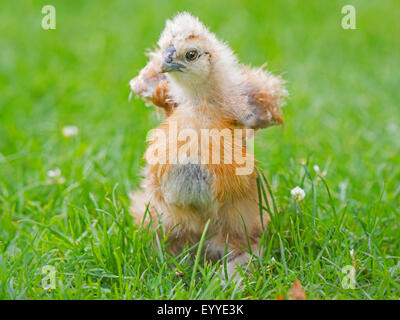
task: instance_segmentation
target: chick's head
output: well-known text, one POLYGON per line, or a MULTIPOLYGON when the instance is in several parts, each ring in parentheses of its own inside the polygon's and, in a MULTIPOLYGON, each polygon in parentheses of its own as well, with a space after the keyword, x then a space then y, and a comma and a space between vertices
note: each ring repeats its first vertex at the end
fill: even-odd
POLYGON ((161 72, 166 72, 174 79, 183 85, 194 88, 208 82, 220 74, 222 77, 223 69, 227 71, 237 64, 235 56, 229 48, 223 43, 218 40, 199 20, 188 13, 180 13, 171 20, 167 21, 166 26, 158 42, 162 56, 161 72))

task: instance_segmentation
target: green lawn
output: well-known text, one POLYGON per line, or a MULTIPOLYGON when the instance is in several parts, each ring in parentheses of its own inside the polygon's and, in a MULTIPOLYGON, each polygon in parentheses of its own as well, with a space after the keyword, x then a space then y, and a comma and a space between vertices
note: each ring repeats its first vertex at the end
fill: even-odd
POLYGON ((400 11, 398 1, 236 1, 60 1, 19 1, 0 2, 0 299, 274 299, 287 293, 296 279, 300 280, 309 299, 400 299, 400 291, 400 11), (226 288, 221 287, 216 265, 208 263, 193 266, 186 252, 177 257, 169 257, 160 238, 161 250, 151 246, 156 234, 136 227, 129 215, 128 191, 138 186, 146 133, 158 123, 155 113, 136 98, 128 103, 128 82, 146 62, 144 51, 155 44, 167 18, 184 9, 197 15, 220 37, 229 42, 243 63, 259 65, 267 61, 270 71, 284 75, 291 96, 284 110, 285 128, 276 127, 265 130, 258 135, 255 146, 260 165, 271 184, 276 201, 281 211, 263 237, 267 251, 258 268, 243 284, 228 283, 226 288), (52 3, 57 11, 57 30, 41 30, 41 7, 52 3), (341 26, 341 7, 352 3, 357 11, 357 30, 344 30, 341 26), (356 289, 345 289, 342 285, 345 265, 356 266, 356 289), (55 289, 43 290, 43 266, 55 267, 55 289), (290 190, 298 185, 305 189, 306 197, 297 207, 291 198, 290 190), (64 125, 78 126, 79 134, 69 139, 61 135, 64 125), (65 182, 49 181, 48 170, 60 169, 65 182), (322 180, 315 174, 314 165, 327 172, 322 180))

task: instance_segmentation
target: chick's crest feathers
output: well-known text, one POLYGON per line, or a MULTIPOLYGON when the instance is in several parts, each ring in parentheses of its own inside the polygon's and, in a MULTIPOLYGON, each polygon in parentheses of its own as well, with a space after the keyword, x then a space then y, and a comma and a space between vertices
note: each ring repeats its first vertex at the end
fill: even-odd
POLYGON ((172 20, 167 19, 166 23, 165 28, 161 34, 160 38, 157 44, 160 48, 168 46, 172 41, 184 41, 196 37, 209 38, 209 39, 217 41, 216 37, 210 31, 199 19, 186 12, 177 14, 172 20))

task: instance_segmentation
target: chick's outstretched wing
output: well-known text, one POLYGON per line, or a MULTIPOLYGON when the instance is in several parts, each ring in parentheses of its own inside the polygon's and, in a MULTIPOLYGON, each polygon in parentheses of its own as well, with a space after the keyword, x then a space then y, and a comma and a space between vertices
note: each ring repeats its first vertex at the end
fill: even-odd
POLYGON ((282 112, 280 107, 284 104, 284 99, 288 94, 284 86, 284 82, 281 77, 272 74, 262 68, 252 68, 242 65, 241 68, 243 78, 242 85, 243 94, 247 97, 247 103, 240 107, 245 109, 242 119, 238 119, 245 127, 254 129, 265 128, 274 125, 283 124, 282 112))
POLYGON ((150 59, 148 63, 140 72, 138 76, 129 81, 132 92, 142 98, 147 104, 154 105, 163 109, 168 116, 177 106, 168 94, 168 81, 164 73, 160 73, 161 57, 157 52, 152 52, 148 54, 150 59))

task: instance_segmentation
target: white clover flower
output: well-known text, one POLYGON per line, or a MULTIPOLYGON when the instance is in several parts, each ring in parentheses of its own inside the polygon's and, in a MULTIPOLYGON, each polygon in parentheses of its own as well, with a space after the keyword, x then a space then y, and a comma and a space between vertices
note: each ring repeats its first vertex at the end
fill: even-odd
POLYGON ((294 200, 294 201, 298 202, 302 201, 305 197, 305 195, 306 195, 304 190, 298 186, 295 187, 295 188, 291 190, 291 195, 294 200))
POLYGON ((77 135, 79 131, 77 127, 76 126, 68 125, 69 126, 64 126, 62 129, 62 133, 64 137, 72 137, 77 135))
POLYGON ((65 178, 61 176, 61 170, 58 168, 57 168, 53 170, 49 170, 47 173, 48 179, 47 183, 52 184, 61 184, 65 183, 66 179, 65 178))
POLYGON ((316 173, 319 174, 321 173, 320 168, 318 165, 314 165, 313 168, 316 173))
POLYGON ((57 168, 53 170, 50 170, 47 172, 47 176, 52 179, 59 178, 61 175, 61 170, 58 168, 57 168))

